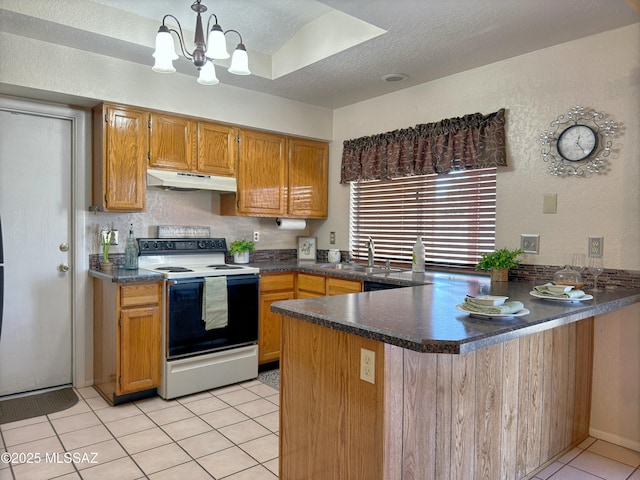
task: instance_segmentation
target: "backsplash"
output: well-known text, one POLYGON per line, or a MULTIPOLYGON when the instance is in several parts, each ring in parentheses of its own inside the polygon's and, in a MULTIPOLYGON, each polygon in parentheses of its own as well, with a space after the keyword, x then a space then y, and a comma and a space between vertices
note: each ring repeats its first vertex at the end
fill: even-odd
POLYGON ((136 238, 155 238, 158 234, 158 226, 165 225, 188 226, 203 226, 209 228, 212 237, 226 238, 228 244, 237 239, 251 239, 254 231, 260 231, 260 242, 255 245, 258 250, 296 249, 298 236, 308 236, 309 229, 298 231, 279 230, 274 218, 267 218, 232 216, 219 216, 220 194, 203 191, 190 192, 168 191, 153 187, 149 187, 146 193, 146 208, 144 212, 134 213, 120 213, 86 212, 85 240, 85 248, 90 254, 100 252, 99 232, 102 225, 119 229, 120 243, 111 247, 110 256, 123 253, 129 228, 132 223, 136 238))
MULTIPOLYGON (((516 281, 529 282, 533 284, 538 284, 552 281, 555 273, 563 268, 562 266, 542 265, 533 265, 521 264, 518 267, 509 269, 509 281, 516 281)), ((640 288, 640 272, 636 271, 609 269, 606 269, 598 277, 598 285, 602 288, 640 288)), ((585 270, 582 274, 583 279, 588 286, 593 284, 593 276, 585 270)))
MULTIPOLYGON (((297 249, 275 249, 273 250, 256 250, 250 253, 250 263, 285 262, 292 262, 297 260, 297 249)), ((109 253, 109 259, 115 266, 120 267, 124 264, 124 254, 118 253, 109 253)), ((101 254, 89 254, 89 264, 91 269, 95 269, 99 268, 101 258, 101 254)), ((328 262, 328 250, 318 250, 317 255, 317 262, 322 263, 328 262)), ((233 256, 227 253, 225 257, 225 262, 229 264, 233 264, 233 256)), ((345 251, 341 253, 343 259, 348 258, 348 252, 345 251)))

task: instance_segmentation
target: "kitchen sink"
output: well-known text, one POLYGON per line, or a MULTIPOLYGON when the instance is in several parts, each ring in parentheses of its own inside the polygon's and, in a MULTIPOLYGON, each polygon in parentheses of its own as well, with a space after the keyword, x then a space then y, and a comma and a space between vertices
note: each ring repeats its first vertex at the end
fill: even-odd
POLYGON ((338 263, 336 264, 330 263, 326 264, 321 264, 317 266, 325 269, 340 270, 357 273, 375 274, 386 273, 401 272, 406 270, 396 268, 372 267, 366 265, 356 264, 338 263))

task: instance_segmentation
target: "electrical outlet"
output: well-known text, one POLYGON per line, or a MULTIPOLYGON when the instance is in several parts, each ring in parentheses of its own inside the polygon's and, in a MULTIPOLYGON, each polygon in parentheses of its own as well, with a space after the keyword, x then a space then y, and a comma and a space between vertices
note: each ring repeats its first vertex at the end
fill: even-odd
POLYGON ((360 377, 361 379, 370 383, 375 384, 375 352, 361 347, 360 377))
POLYGON ((332 231, 330 233, 330 241, 329 243, 333 245, 333 243, 334 245, 336 240, 335 233, 336 232, 332 231))
POLYGON ((253 231, 253 242, 259 242, 260 240, 260 232, 258 231, 253 231))
POLYGON ((539 254, 539 235, 529 234, 521 234, 521 248, 525 254, 539 254))
POLYGON ((600 258, 603 254, 603 237, 589 237, 588 252, 589 257, 600 258))

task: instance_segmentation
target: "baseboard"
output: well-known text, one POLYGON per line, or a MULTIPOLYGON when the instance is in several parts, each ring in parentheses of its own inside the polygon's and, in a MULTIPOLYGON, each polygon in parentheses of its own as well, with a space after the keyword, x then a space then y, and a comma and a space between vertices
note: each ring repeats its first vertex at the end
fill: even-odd
POLYGON ((258 368, 259 373, 266 371, 277 369, 279 368, 279 360, 278 360, 267 363, 261 364, 260 364, 258 368))
POLYGON ((598 439, 612 443, 616 445, 624 447, 635 451, 640 453, 640 441, 624 438, 614 434, 608 432, 604 432, 596 429, 590 428, 589 434, 593 437, 598 439))

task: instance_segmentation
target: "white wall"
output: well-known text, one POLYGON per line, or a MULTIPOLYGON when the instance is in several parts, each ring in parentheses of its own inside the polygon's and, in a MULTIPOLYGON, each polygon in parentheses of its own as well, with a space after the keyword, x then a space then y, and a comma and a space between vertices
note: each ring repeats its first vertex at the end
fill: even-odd
POLYGON ((640 452, 640 304, 635 304, 619 310, 597 317, 595 321, 593 390, 590 433, 594 436, 635 450, 640 452))
POLYGON ((0 72, 0 93, 16 94, 33 98, 70 102, 78 105, 91 106, 103 101, 113 102, 210 119, 249 127, 326 140, 332 137, 332 114, 331 110, 231 86, 221 83, 215 86, 205 86, 197 84, 195 75, 171 74, 158 74, 151 70, 152 58, 147 66, 15 35, 0 31, 0 57, 2 61, 0 72), (33 52, 34 61, 25 61, 25 52, 33 52))
POLYGON ((571 252, 586 252, 588 236, 604 236, 604 258, 606 267, 640 270, 640 41, 640 23, 524 55, 339 109, 334 112, 334 141, 330 149, 329 219, 315 230, 320 248, 328 248, 329 232, 336 231, 338 248, 348 248, 348 216, 349 187, 339 184, 342 144, 345 140, 476 112, 489 113, 505 107, 509 167, 499 169, 498 184, 496 246, 519 247, 522 233, 540 234, 540 255, 526 255, 523 263, 560 265, 567 263, 571 252), (607 113, 622 126, 622 134, 615 142, 608 174, 589 178, 558 178, 549 174, 540 154, 539 136, 556 117, 576 105, 587 106, 607 113), (542 200, 545 193, 558 193, 558 214, 542 214, 542 200))

